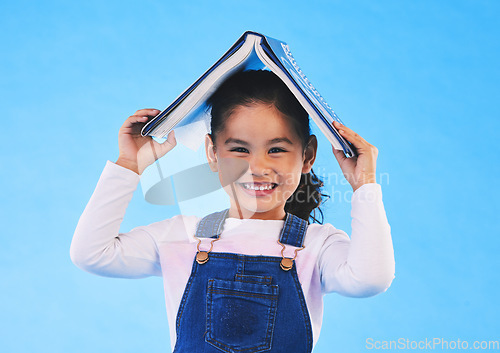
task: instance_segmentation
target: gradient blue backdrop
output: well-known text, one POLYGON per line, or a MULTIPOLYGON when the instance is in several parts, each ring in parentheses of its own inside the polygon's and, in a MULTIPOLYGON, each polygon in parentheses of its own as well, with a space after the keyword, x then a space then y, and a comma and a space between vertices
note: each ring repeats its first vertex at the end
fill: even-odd
MULTIPOLYGON (((366 340, 421 340, 439 338, 446 340, 500 340, 498 295, 500 241, 498 223, 498 117, 499 48, 499 1, 387 1, 183 1, 19 1, 0 4, 0 80, 3 129, 1 146, 0 341, 1 352, 169 352, 169 341, 161 278, 126 280, 102 278, 81 271, 70 262, 69 249, 73 231, 107 159, 115 161, 118 155, 117 132, 124 119, 141 107, 164 108, 205 70, 246 30, 255 30, 288 42, 298 63, 345 123, 379 148, 378 172, 386 177, 381 181, 396 253, 396 278, 388 292, 369 299, 350 299, 333 294, 325 297, 324 327, 315 352, 369 352, 366 340)), ((138 188, 122 226, 123 231, 172 216, 179 210, 174 206, 156 207, 145 202, 138 188)), ((350 233, 350 204, 339 198, 328 205, 326 221, 350 233)), ((333 154, 322 153, 319 164, 341 176, 333 154)), ((350 189, 340 181, 327 187, 344 195, 350 189)))

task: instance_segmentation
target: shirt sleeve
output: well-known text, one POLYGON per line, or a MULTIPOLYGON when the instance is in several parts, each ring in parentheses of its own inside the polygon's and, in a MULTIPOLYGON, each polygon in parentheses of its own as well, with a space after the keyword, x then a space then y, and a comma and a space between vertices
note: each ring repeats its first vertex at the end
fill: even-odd
POLYGON ((107 160, 107 162, 96 187, 78 222, 72 241, 70 249, 70 256, 73 263, 78 267, 84 270, 101 276, 131 278, 141 278, 151 276, 161 276, 161 269, 157 245, 153 236, 147 231, 147 227, 137 227, 126 233, 119 233, 120 226, 129 203, 140 180, 140 176, 134 172, 107 160))
POLYGON ((345 296, 356 297, 368 297, 386 291, 395 277, 395 264, 393 246, 391 236, 391 229, 387 219, 382 199, 381 185, 373 183, 363 185, 354 192, 351 201, 352 232, 351 238, 343 231, 337 229, 330 225, 319 259, 319 266, 321 275, 322 289, 324 293, 335 292, 345 296))

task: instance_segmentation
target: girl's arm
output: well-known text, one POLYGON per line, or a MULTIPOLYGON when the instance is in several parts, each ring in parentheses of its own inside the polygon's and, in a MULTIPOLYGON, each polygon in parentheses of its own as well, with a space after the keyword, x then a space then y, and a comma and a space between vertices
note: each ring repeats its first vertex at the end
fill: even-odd
POLYGON ((103 276, 137 278, 161 274, 155 239, 146 231, 146 227, 136 228, 127 233, 118 233, 127 208, 139 181, 139 175, 130 170, 108 161, 97 184, 96 188, 78 222, 71 245, 70 254, 73 263, 83 270, 103 276))
POLYGON ((335 291, 348 296, 370 296, 386 290, 390 285, 394 277, 395 265, 390 226, 387 219, 382 199, 381 185, 376 183, 376 161, 378 154, 377 148, 369 143, 356 133, 347 127, 335 122, 336 127, 342 135, 356 147, 359 156, 352 158, 346 158, 342 151, 332 149, 345 177, 354 190, 351 202, 352 232, 350 240, 345 232, 335 229, 331 230, 324 244, 319 261, 322 278, 323 291, 328 292, 335 291))
POLYGON ((148 231, 148 227, 138 227, 127 233, 118 233, 126 210, 140 179, 140 175, 147 166, 171 150, 177 144, 172 130, 165 143, 159 144, 150 137, 141 137, 140 131, 150 117, 154 116, 160 112, 154 109, 143 109, 126 119, 119 132, 119 145, 120 153, 116 164, 108 161, 93 194, 82 215, 75 231, 70 250, 71 259, 77 266, 87 271, 104 276, 137 278, 161 274, 156 241, 148 231))
POLYGON ((326 238, 319 259, 322 286, 324 293, 335 292, 346 296, 357 297, 367 297, 383 292, 390 286, 394 278, 395 268, 394 254, 391 236, 391 229, 387 219, 382 200, 381 185, 374 183, 367 183, 359 187, 353 194, 351 201, 352 232, 350 239, 344 231, 336 229, 330 225, 326 229, 326 238))

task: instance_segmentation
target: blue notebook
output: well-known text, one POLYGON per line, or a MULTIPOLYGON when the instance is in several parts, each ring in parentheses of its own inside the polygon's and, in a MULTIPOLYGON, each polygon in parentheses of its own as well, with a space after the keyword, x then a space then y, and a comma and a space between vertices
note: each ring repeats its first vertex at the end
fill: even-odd
POLYGON ((307 78, 297 64, 290 51, 289 47, 286 43, 252 31, 246 31, 225 54, 163 111, 145 125, 141 132, 142 136, 148 136, 163 138, 174 128, 184 126, 209 117, 206 101, 222 82, 235 72, 246 70, 268 69, 277 75, 287 86, 304 108, 321 131, 336 149, 343 150, 346 157, 356 156, 355 147, 342 137, 333 125, 333 121, 342 122, 324 99, 307 78))

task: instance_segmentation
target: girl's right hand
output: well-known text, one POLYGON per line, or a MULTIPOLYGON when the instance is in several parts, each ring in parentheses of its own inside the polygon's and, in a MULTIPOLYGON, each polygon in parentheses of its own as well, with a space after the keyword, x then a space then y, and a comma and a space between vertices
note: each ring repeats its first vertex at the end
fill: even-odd
POLYGON ((137 111, 125 121, 119 131, 119 135, 118 139, 119 145, 119 157, 116 164, 131 170, 140 175, 144 170, 148 166, 163 156, 168 152, 175 147, 176 143, 175 135, 173 129, 168 135, 167 140, 163 143, 159 143, 155 141, 149 136, 144 137, 140 134, 143 127, 149 119, 154 117, 161 112, 156 109, 142 109, 137 111))

